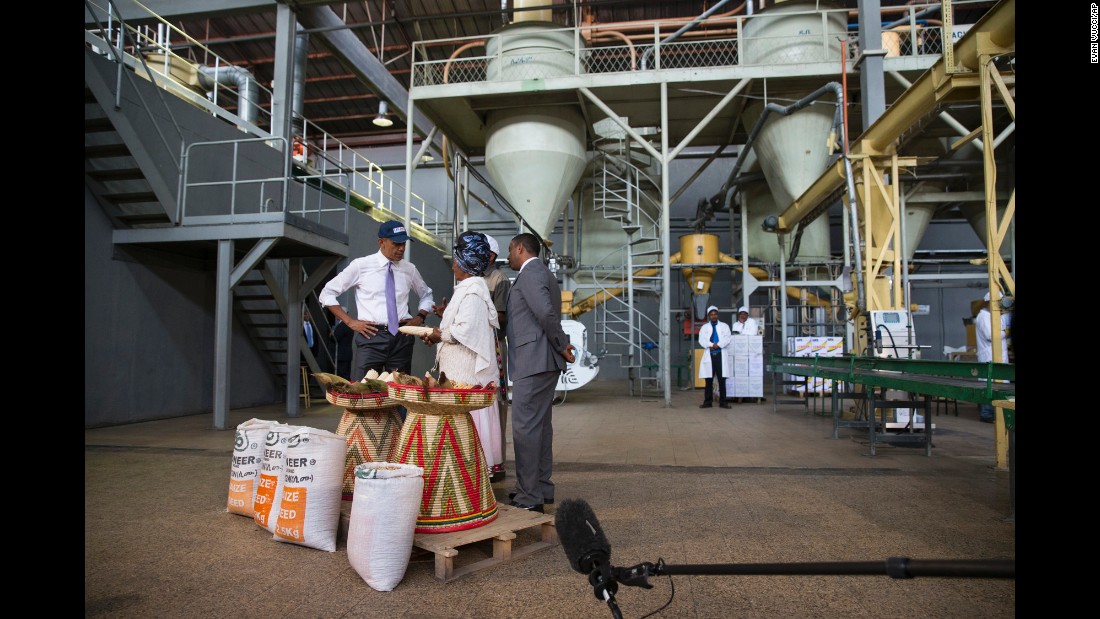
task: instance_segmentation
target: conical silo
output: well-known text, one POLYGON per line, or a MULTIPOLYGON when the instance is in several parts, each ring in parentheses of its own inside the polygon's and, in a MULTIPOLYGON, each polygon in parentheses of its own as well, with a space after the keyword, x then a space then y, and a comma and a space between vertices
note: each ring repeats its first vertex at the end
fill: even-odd
MULTIPOLYGON (((771 114, 757 136, 753 149, 768 184, 771 202, 758 189, 748 202, 750 220, 763 219, 762 208, 773 212, 786 208, 818 178, 828 165, 830 154, 827 144, 834 118, 835 106, 830 105, 812 105, 785 116, 771 114)), ((846 37, 847 19, 844 11, 814 11, 819 8, 843 8, 822 2, 791 1, 766 8, 746 21, 742 33, 744 65, 775 65, 831 61, 840 58, 840 44, 834 35, 846 37)), ((791 260, 816 261, 830 258, 828 218, 817 218, 802 231, 798 252, 791 260)), ((764 103, 755 103, 747 107, 743 120, 746 130, 751 131, 764 111, 764 103)), ((792 98, 805 96, 808 91, 792 98)))
MULTIPOLYGON (((979 239, 984 247, 987 242, 987 219, 986 215, 985 204, 980 202, 967 202, 959 205, 959 209, 979 239)), ((1011 258, 1011 246, 1006 237, 1000 248, 1000 252, 1003 259, 1007 260, 1011 258)), ((997 220, 1001 220, 1004 216, 1006 206, 997 206, 997 220)))
MULTIPOLYGON (((793 199, 788 197, 789 190, 782 193, 783 197, 777 199, 773 191, 774 186, 766 170, 765 177, 769 181, 748 183, 741 188, 741 199, 745 202, 747 219, 744 225, 748 233, 748 253, 750 257, 769 262, 780 262, 780 249, 775 234, 762 232, 762 223, 767 216, 780 214, 793 199)), ((793 260, 789 255, 786 261, 819 261, 829 257, 830 245, 828 221, 826 217, 820 217, 808 225, 800 238, 798 255, 793 260)), ((783 170, 781 162, 777 170, 773 165, 772 175, 781 177, 775 182, 780 185, 787 181, 802 182, 806 180, 792 171, 783 170)), ((746 154, 746 162, 743 168, 747 171, 763 168, 754 150, 746 154)), ((774 160, 783 156, 770 152, 765 157, 774 160)), ((816 175, 805 184, 816 180, 816 175)))
MULTIPOLYGON (((536 232, 545 238, 551 233, 568 197, 573 191, 585 166, 586 158, 585 120, 575 104, 554 106, 549 105, 494 110, 488 114, 485 166, 504 196, 536 232)), ((575 74, 574 40, 571 31, 558 29, 554 23, 526 21, 514 23, 497 31, 487 44, 488 65, 487 73, 489 80, 504 81, 530 80, 575 74)))

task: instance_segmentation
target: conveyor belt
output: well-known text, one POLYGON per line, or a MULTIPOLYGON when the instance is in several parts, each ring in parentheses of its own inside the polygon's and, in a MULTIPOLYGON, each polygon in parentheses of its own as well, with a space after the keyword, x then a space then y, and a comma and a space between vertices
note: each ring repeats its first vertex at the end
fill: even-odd
POLYGON ((812 377, 820 377, 847 382, 969 402, 989 404, 993 401, 1014 398, 1015 392, 1014 364, 1001 363, 955 362, 850 356, 834 357, 791 357, 772 355, 767 371, 812 377))
POLYGON ((842 427, 868 428, 871 455, 875 455, 877 441, 890 442, 919 442, 924 444, 927 455, 931 455, 933 429, 929 414, 931 397, 941 397, 986 404, 1015 397, 1014 364, 994 363, 950 362, 854 356, 832 357, 788 357, 773 355, 766 370, 779 374, 827 378, 837 382, 832 391, 832 411, 834 423, 834 438, 838 438, 838 430, 842 427), (909 408, 914 412, 919 409, 924 411, 924 425, 920 434, 911 420, 905 433, 895 434, 878 431, 886 428, 886 409, 909 408), (867 399, 869 404, 867 419, 851 421, 840 419, 838 399, 867 399), (890 389, 922 395, 920 400, 887 400, 884 392, 890 389), (863 391, 841 392, 841 383, 870 387, 863 391), (875 409, 883 411, 880 421, 875 419, 875 409))

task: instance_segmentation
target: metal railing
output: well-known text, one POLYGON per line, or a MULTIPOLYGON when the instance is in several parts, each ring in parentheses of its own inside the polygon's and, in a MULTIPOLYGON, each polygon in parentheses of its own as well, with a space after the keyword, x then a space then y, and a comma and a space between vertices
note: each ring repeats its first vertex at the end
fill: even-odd
MULTIPOLYGON (((86 44, 103 54, 111 47, 110 41, 118 41, 123 54, 121 63, 148 79, 143 64, 150 67, 154 84, 236 126, 257 140, 265 141, 272 147, 281 142, 282 152, 288 152, 286 140, 274 137, 270 130, 272 92, 252 79, 243 90, 210 77, 235 67, 212 50, 135 0, 134 5, 148 13, 155 23, 133 27, 118 20, 113 5, 104 7, 89 0, 85 3, 92 9, 102 12, 104 27, 85 32, 86 44)), ((286 180, 292 177, 308 184, 317 183, 325 186, 330 194, 346 193, 345 204, 374 214, 375 218, 405 220, 405 185, 385 175, 380 167, 351 147, 332 136, 307 119, 296 116, 302 134, 294 139, 305 147, 304 157, 293 159, 302 169, 292 173, 288 167, 286 178, 249 179, 244 183, 274 185, 282 183, 281 199, 276 202, 268 192, 261 206, 250 214, 248 208, 238 209, 235 203, 222 216, 231 217, 234 223, 264 218, 262 213, 285 209, 287 195, 286 180)), ((412 192, 408 210, 411 226, 422 229, 420 238, 443 250, 450 246, 450 224, 444 221, 444 214, 412 192)), ((311 209, 303 204, 297 210, 319 214, 323 209, 311 209)), ((340 231, 346 231, 346 218, 340 231)), ((255 140, 246 137, 241 143, 255 140)))
POLYGON ((283 213, 293 214, 342 232, 347 232, 347 211, 349 195, 346 191, 332 197, 344 200, 339 208, 332 207, 333 201, 324 201, 327 184, 347 175, 336 173, 291 176, 285 166, 282 174, 274 176, 264 173, 268 168, 264 166, 245 167, 251 158, 246 152, 250 143, 264 148, 281 141, 284 153, 287 145, 285 138, 258 138, 190 143, 185 147, 182 159, 178 221, 180 225, 233 224, 283 220, 283 213), (196 151, 200 153, 213 150, 205 160, 227 160, 233 162, 229 170, 211 167, 196 173, 192 163, 196 151), (300 189, 300 195, 291 195, 291 186, 300 189), (229 153, 218 157, 217 151, 227 149, 229 153))
MULTIPOLYGON (((804 35, 786 36, 743 36, 745 26, 758 19, 776 20, 778 14, 770 13, 708 19, 676 40, 662 43, 662 38, 683 25, 683 21, 636 22, 632 26, 652 25, 652 33, 624 35, 607 26, 595 25, 545 30, 547 34, 560 33, 556 40, 573 40, 572 48, 547 50, 545 46, 524 46, 515 42, 530 34, 505 32, 489 35, 414 42, 411 87, 513 80, 529 80, 583 75, 715 67, 744 67, 839 61, 839 39, 846 39, 849 62, 859 57, 859 31, 848 27, 848 9, 781 13, 782 18, 821 19, 818 41, 808 41, 804 35), (434 60, 428 51, 464 48, 498 50, 493 54, 434 60), (841 30, 833 22, 841 22, 846 26, 841 30)), ((917 17, 924 10, 939 6, 938 1, 908 6, 904 23, 883 32, 881 48, 886 50, 886 58, 942 55, 944 35, 939 25, 917 17)), ((984 3, 974 0, 952 3, 956 6, 984 3)))

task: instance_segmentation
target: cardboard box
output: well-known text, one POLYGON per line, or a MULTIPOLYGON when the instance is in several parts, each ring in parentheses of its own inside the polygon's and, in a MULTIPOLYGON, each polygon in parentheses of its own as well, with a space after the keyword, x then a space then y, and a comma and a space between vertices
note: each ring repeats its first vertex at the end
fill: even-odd
POLYGON ((788 337, 788 356, 801 357, 807 356, 810 354, 811 344, 811 338, 807 337, 788 337))
POLYGON ((751 395, 752 387, 752 379, 748 377, 738 377, 734 379, 735 386, 734 393, 734 397, 754 397, 751 395))
POLYGON ((749 336, 735 335, 731 337, 733 341, 731 347, 732 352, 735 357, 743 356, 749 354, 749 336))
POLYGON ((751 355, 763 355, 763 336, 746 336, 748 341, 748 350, 751 355))
POLYGON ((763 377, 764 373, 764 365, 762 357, 753 357, 748 359, 748 370, 747 375, 750 377, 763 377))
POLYGON ((828 339, 825 337, 812 337, 811 340, 810 351, 809 356, 824 356, 826 355, 828 339))
POLYGON ((750 359, 746 356, 740 356, 734 358, 732 377, 747 377, 749 374, 749 365, 750 359))

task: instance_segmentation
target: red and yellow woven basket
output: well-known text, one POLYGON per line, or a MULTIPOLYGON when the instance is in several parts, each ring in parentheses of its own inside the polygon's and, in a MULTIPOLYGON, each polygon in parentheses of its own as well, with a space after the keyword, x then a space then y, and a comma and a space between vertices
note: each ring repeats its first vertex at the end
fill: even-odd
POLYGON ((429 389, 425 387, 388 382, 388 398, 398 404, 404 405, 409 410, 430 415, 443 415, 465 413, 487 407, 493 403, 497 391, 495 387, 487 389, 429 389))
POLYGON ((421 503, 416 522, 415 533, 443 533, 471 529, 485 525, 497 518, 498 509, 480 439, 470 415, 464 412, 456 414, 422 414, 411 406, 393 453, 394 462, 419 466, 423 469, 425 483, 421 503))
POLYGON ((343 480, 343 499, 349 501, 353 499, 355 484, 355 467, 366 462, 390 462, 402 427, 402 421, 395 405, 385 409, 359 411, 346 408, 340 420, 336 433, 346 437, 346 450, 343 480))
POLYGON ((390 399, 387 393, 341 394, 326 391, 326 400, 332 404, 343 407, 347 409, 360 410, 391 408, 399 404, 390 399))

